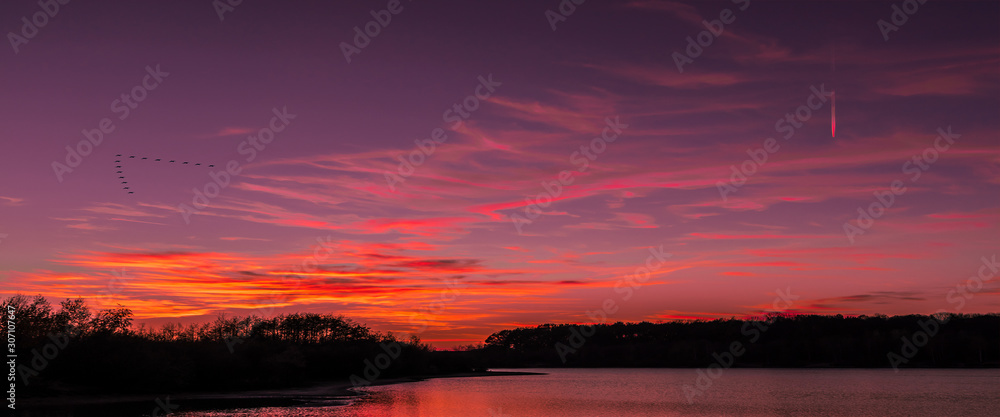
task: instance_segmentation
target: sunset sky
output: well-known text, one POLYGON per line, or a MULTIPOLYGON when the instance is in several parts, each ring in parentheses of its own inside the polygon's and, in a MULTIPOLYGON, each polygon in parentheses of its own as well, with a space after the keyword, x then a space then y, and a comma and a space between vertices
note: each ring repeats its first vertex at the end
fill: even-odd
MULTIPOLYGON (((595 321, 586 315, 614 300, 610 322, 741 316, 771 309, 778 289, 794 294, 793 312, 836 314, 982 313, 1000 311, 1000 280, 989 281, 960 305, 947 295, 1000 253, 1000 2, 928 1, 884 37, 878 21, 892 22, 895 2, 827 1, 586 1, 564 17, 557 1, 402 1, 386 25, 361 49, 354 37, 393 2, 244 2, 228 10, 204 0, 68 2, 23 44, 10 40, 0 48, 0 138, 0 295, 43 294, 54 302, 81 296, 97 307, 128 306, 142 323, 209 321, 221 312, 266 315, 303 311, 343 314, 381 331, 413 332, 438 347, 481 342, 489 333, 514 326, 595 321), (858 209, 878 202, 896 180, 906 188, 866 230, 858 227, 858 209), (689 44, 728 8, 731 22, 694 58, 689 44), (103 140, 71 167, 66 156, 107 118, 103 140), (199 213, 183 215, 180 205, 194 206, 195 190, 217 194, 199 213), (227 164, 239 170, 224 187, 210 185, 227 164), (818 90, 836 91, 836 136, 832 134, 833 98, 809 98, 818 90), (731 184, 733 167, 754 167, 741 185, 731 184), (760 165, 747 152, 778 145, 760 165), (640 285, 632 275, 648 263, 653 271, 640 285), (256 139, 264 127, 275 131, 269 144, 256 139), (129 108, 120 99, 131 94, 144 98, 129 108)), ((23 37, 24 18, 44 11, 37 1, 17 0, 0 4, 0 30, 23 37)))

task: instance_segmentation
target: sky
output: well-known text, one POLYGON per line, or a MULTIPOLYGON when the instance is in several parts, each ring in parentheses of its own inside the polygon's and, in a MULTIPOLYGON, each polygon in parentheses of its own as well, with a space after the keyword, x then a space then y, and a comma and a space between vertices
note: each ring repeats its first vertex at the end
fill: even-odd
POLYGON ((418 337, 438 347, 472 344, 501 329, 542 324, 743 317, 768 311, 848 315, 1000 312, 996 257, 1000 251, 1000 3, 984 1, 597 1, 452 1, 444 0, 336 2, 119 1, 52 3, 18 0, 0 4, 0 26, 8 43, 0 47, 0 141, 0 295, 42 294, 54 302, 82 296, 95 308, 129 307, 139 323, 204 322, 222 313, 266 316, 294 312, 339 313, 379 330, 418 337))

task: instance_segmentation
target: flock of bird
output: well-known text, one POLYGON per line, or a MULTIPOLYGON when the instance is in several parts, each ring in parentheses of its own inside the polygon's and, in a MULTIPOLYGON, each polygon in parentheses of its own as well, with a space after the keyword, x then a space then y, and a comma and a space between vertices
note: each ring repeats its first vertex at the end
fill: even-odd
MULTIPOLYGON (((124 174, 123 165, 125 164, 121 161, 125 159, 122 154, 116 154, 116 173, 119 175, 118 178, 123 186, 123 190, 127 191, 128 194, 134 194, 129 185, 124 174)), ((161 158, 154 158, 152 162, 160 162, 162 161, 170 163, 176 163, 176 160, 165 160, 161 158)), ((183 161, 178 165, 189 165, 189 161, 183 161)), ((136 155, 130 155, 127 159, 137 159, 136 155)), ((145 157, 140 157, 139 160, 148 160, 151 158, 145 157)), ((194 163, 193 166, 199 166, 204 165, 201 163, 194 163)), ((214 167, 214 164, 208 164, 207 167, 214 167)))

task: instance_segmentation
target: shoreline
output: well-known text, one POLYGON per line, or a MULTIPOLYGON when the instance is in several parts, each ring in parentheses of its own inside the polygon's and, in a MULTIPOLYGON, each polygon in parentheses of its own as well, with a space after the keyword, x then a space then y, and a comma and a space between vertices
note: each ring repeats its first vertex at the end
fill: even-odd
MULTIPOLYGON (((139 413, 149 414, 151 410, 159 409, 165 411, 164 407, 170 407, 172 412, 181 412, 282 407, 315 407, 348 405, 352 402, 368 394, 362 388, 416 382, 442 378, 457 378, 546 375, 549 368, 524 368, 532 371, 520 371, 515 368, 499 368, 505 371, 466 372, 432 375, 417 375, 393 378, 377 379, 368 385, 356 387, 346 379, 319 381, 309 385, 294 387, 217 392, 183 392, 175 394, 158 393, 111 395, 88 395, 75 392, 68 395, 19 399, 18 404, 20 409, 46 413, 80 412, 90 416, 95 411, 100 411, 102 415, 110 417, 135 415, 139 413)), ((730 370, 891 370, 891 368, 796 367, 792 368, 774 367, 734 367, 730 370)), ((902 370, 995 369, 995 367, 977 368, 902 368, 902 370)), ((613 369, 701 369, 691 368, 637 367, 613 369)), ((554 369, 612 369, 603 367, 571 367, 554 369)))
POLYGON ((328 406, 345 405, 367 394, 357 388, 426 381, 430 379, 532 375, 545 375, 538 372, 485 371, 487 372, 469 372, 434 375, 419 375, 395 378, 379 379, 363 387, 356 387, 346 379, 320 382, 308 386, 285 388, 250 390, 227 392, 189 392, 170 394, 83 395, 75 393, 67 396, 39 397, 18 400, 19 408, 37 411, 47 410, 51 411, 72 409, 79 410, 99 407, 125 413, 133 412, 139 410, 160 408, 166 404, 180 407, 176 412, 249 408, 300 406, 328 406))

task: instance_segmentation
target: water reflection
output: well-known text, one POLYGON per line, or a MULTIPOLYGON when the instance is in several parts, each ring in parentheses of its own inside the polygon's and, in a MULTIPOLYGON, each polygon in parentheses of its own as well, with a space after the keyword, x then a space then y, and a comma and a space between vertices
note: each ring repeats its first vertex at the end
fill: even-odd
POLYGON ((1000 373, 996 370, 906 370, 895 373, 891 370, 784 370, 730 369, 707 386, 703 380, 701 393, 688 403, 683 386, 696 387, 698 375, 694 369, 551 369, 547 375, 433 379, 428 381, 365 388, 366 395, 343 407, 281 407, 220 412, 182 413, 184 417, 274 416, 373 417, 404 416, 483 417, 628 416, 951 416, 994 416, 1000 405, 1000 373))

